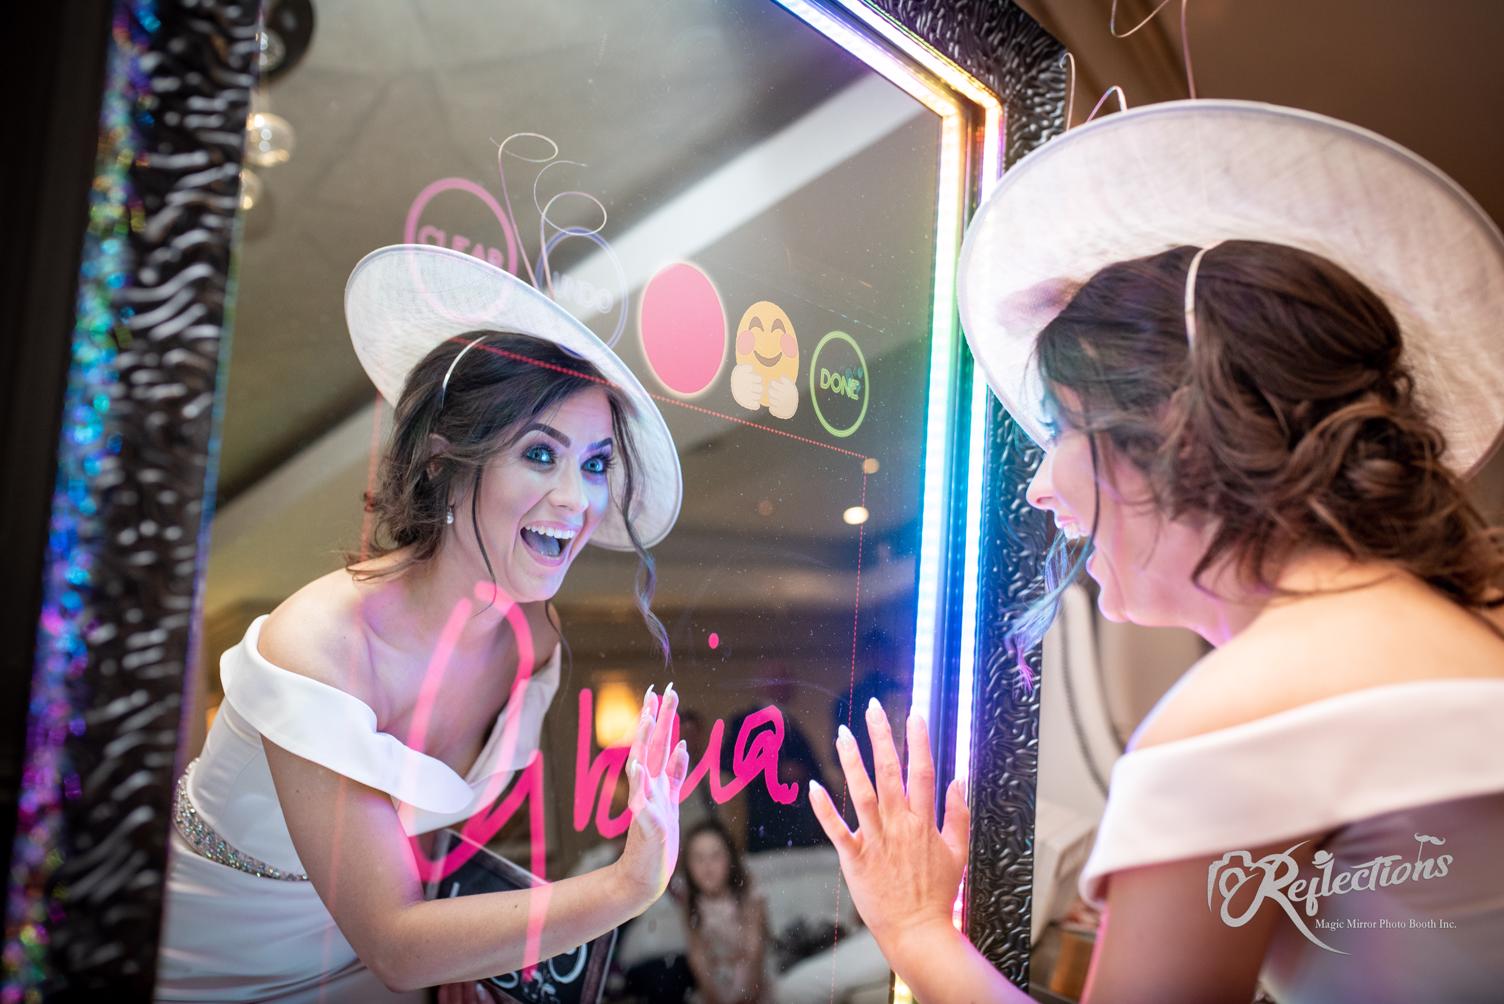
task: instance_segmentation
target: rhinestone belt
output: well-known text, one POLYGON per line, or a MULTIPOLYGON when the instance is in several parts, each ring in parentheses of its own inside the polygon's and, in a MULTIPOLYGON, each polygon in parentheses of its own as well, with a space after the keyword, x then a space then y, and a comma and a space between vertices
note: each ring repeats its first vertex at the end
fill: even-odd
POLYGON ((286 871, 239 851, 204 821, 190 800, 187 788, 189 775, 197 762, 196 758, 188 766, 176 786, 173 808, 173 818, 177 830, 196 853, 211 861, 228 866, 258 877, 291 882, 309 882, 307 874, 286 871))

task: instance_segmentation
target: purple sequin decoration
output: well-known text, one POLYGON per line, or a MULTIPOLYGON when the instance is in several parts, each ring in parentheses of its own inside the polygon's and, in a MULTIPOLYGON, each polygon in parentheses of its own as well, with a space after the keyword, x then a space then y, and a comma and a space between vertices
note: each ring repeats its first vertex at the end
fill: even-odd
POLYGON ((67 889, 48 884, 62 860, 58 849, 63 803, 78 796, 81 781, 66 759, 65 742, 85 730, 79 681, 87 663, 95 553, 105 545, 96 484, 120 450, 120 437, 110 427, 112 396, 117 389, 116 354, 128 340, 119 296, 133 272, 129 235, 145 219, 127 174, 139 152, 141 126, 150 123, 153 100, 141 62, 158 23, 155 0, 120 0, 115 7, 102 103, 96 165, 82 255, 44 575, 43 598, 32 683, 16 837, 9 879, 0 1003, 40 1002, 49 967, 49 930, 66 915, 67 889))

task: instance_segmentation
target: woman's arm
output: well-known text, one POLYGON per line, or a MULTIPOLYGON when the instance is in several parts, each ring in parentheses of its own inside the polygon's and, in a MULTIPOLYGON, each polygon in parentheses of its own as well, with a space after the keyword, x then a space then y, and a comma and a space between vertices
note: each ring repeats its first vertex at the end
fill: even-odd
POLYGON ((687 751, 668 747, 678 697, 671 692, 661 703, 654 696, 645 707, 629 761, 630 805, 633 815, 624 851, 617 862, 595 872, 530 889, 425 901, 408 841, 390 797, 265 741, 268 761, 293 844, 315 888, 358 956, 390 989, 407 989, 485 978, 533 964, 595 938, 641 912, 663 892, 678 854, 678 796, 688 765, 687 751))
MULTIPOLYGON (((1246 921, 1235 927, 1222 919, 1220 895, 1208 902, 1208 871, 1225 856, 1216 855, 1121 870, 1109 876, 1106 908, 1099 928, 1083 1000, 1153 1004, 1170 1001, 1193 1001, 1206 1004, 1245 1004, 1254 996, 1260 971, 1277 925, 1296 922, 1284 913, 1277 896, 1262 899, 1246 921)), ((1299 873, 1310 875, 1310 859, 1326 834, 1314 834, 1247 849, 1251 863, 1286 852, 1299 873)), ((1242 920, 1270 882, 1256 865, 1243 875, 1257 880, 1243 882, 1228 900, 1228 916, 1242 920)))

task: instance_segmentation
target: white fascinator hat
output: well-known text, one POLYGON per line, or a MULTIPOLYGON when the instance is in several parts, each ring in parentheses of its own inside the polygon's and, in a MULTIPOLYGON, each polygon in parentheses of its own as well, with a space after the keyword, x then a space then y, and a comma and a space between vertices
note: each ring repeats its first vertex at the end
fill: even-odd
MULTIPOLYGON (((1504 425, 1504 237, 1474 200, 1441 171, 1405 148, 1373 132, 1315 113, 1254 102, 1203 99, 1147 105, 1078 127, 1047 143, 1005 173, 969 226, 958 271, 958 297, 962 324, 977 363, 1004 406, 1036 442, 1044 442, 1043 389, 1033 351, 1037 335, 1066 304, 1074 290, 1106 265, 1190 244, 1205 249, 1223 240, 1253 240, 1286 245, 1323 256, 1341 266, 1381 297, 1400 323, 1405 362, 1415 377, 1418 396, 1446 437, 1448 467, 1466 477, 1489 459, 1504 425)), ((1193 299, 1188 296, 1188 323, 1194 325, 1193 299)), ((1194 289, 1194 264, 1187 285, 1194 289)))
MULTIPOLYGON (((587 362, 631 403, 627 420, 636 455, 635 492, 630 518, 643 546, 653 546, 669 533, 679 514, 682 498, 682 475, 677 452, 663 416, 643 385, 617 354, 584 325, 547 296, 503 270, 470 255, 437 246, 407 244, 384 247, 367 254, 354 268, 345 289, 345 316, 358 359, 384 400, 395 406, 413 367, 444 341, 480 329, 529 335, 552 342, 568 353, 587 362)), ((603 518, 589 542, 613 550, 633 550, 622 513, 614 504, 603 518)), ((612 499, 623 499, 622 465, 614 465, 610 473, 612 499)))

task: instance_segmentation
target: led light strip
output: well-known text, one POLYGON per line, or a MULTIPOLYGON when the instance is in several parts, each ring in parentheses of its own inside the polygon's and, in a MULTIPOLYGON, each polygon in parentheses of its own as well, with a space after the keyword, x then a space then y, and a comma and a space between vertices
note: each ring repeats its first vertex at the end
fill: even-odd
MULTIPOLYGON (((961 117, 961 108, 951 95, 934 87, 911 72, 899 58, 852 27, 837 19, 822 7, 805 0, 776 0, 783 6, 817 31, 859 59, 871 69, 944 119, 961 117)), ((910 36, 899 40, 879 31, 883 37, 916 61, 921 61, 916 50, 920 44, 910 36)), ((865 18, 857 8, 865 8, 864 4, 850 0, 837 0, 846 8, 865 22, 865 18)))
POLYGON ((981 83, 959 66, 940 55, 927 44, 885 14, 862 0, 836 0, 839 5, 872 30, 971 102, 982 108, 984 113, 981 176, 984 197, 991 189, 1001 172, 1003 110, 999 99, 981 83))
POLYGON ((973 694, 977 650, 978 604, 981 538, 981 513, 985 472, 983 468, 987 427, 986 423, 989 389, 977 373, 971 387, 970 418, 971 434, 967 454, 966 528, 961 626, 962 642, 960 650, 954 776, 965 781, 969 776, 969 763, 973 722, 973 694))

